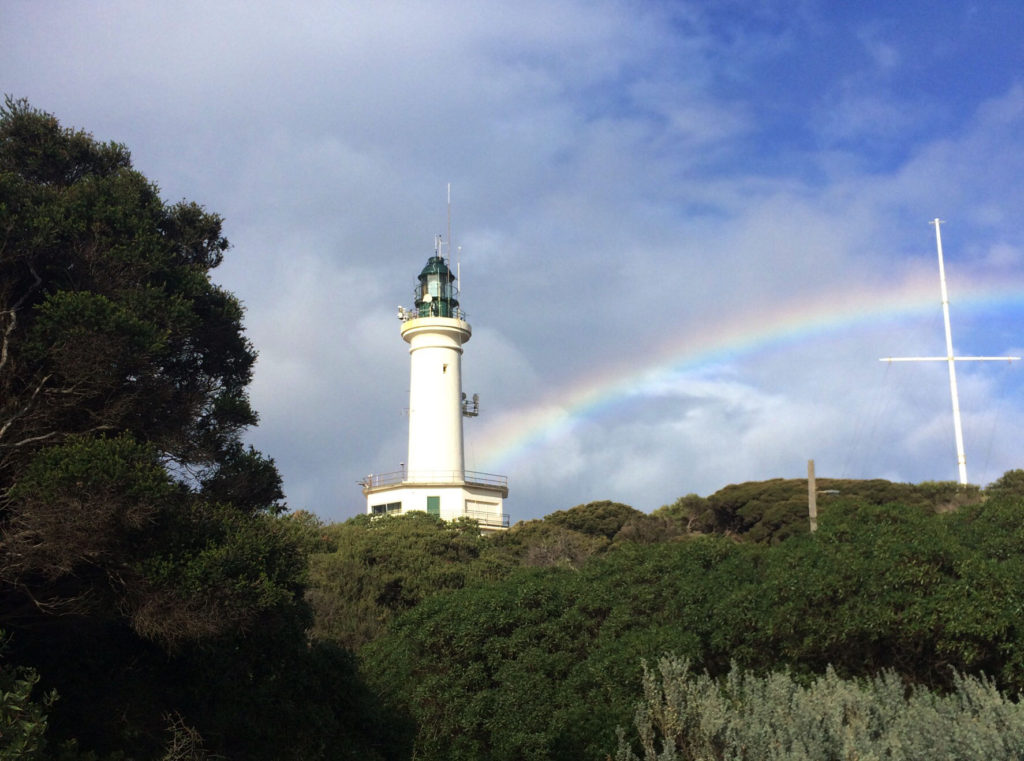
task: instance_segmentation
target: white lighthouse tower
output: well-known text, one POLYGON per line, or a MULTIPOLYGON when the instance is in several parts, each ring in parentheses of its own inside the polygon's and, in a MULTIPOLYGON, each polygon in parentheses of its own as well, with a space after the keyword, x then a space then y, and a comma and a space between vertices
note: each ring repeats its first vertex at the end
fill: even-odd
POLYGON ((477 415, 480 408, 477 394, 470 401, 462 391, 461 366, 463 346, 471 337, 471 328, 459 306, 456 279, 442 253, 441 241, 438 237, 434 254, 420 273, 414 292, 414 309, 399 308, 402 338, 409 344, 411 373, 410 382, 408 455, 402 471, 369 475, 360 483, 367 498, 367 512, 374 515, 401 513, 420 510, 451 521, 462 517, 475 519, 484 531, 500 530, 508 527, 508 516, 502 512, 503 500, 508 494, 507 477, 464 470, 463 417, 477 415))

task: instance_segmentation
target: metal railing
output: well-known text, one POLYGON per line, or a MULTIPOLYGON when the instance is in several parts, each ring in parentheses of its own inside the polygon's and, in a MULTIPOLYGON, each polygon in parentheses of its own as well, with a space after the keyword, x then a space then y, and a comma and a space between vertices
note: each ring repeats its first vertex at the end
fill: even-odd
POLYGON ((504 513, 495 513, 484 511, 476 511, 466 510, 465 516, 477 521, 480 526, 485 527, 499 527, 508 528, 510 524, 509 515, 504 513))
POLYGON ((475 484, 508 488, 508 476, 472 471, 406 471, 402 470, 388 473, 374 474, 367 475, 359 484, 366 489, 372 489, 406 483, 415 484, 451 484, 456 485, 475 484))
POLYGON ((408 308, 403 306, 399 306, 398 311, 398 317, 403 322, 415 319, 426 319, 436 317, 443 317, 462 320, 468 323, 468 316, 466 312, 459 307, 448 310, 451 314, 441 315, 429 314, 421 315, 416 307, 408 308))
POLYGON ((473 471, 465 471, 465 482, 468 484, 478 484, 490 486, 508 487, 508 477, 504 475, 500 475, 473 471))

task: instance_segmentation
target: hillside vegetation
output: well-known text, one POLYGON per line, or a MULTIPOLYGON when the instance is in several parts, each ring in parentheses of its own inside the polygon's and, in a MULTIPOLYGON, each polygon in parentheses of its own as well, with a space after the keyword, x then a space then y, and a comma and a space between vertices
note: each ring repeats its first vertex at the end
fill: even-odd
MULTIPOLYGON (((581 564, 571 551, 554 565, 509 567, 503 579, 485 580, 501 564, 488 557, 492 551, 507 562, 509 548, 499 543, 466 566, 482 570, 474 583, 427 597, 394 620, 384 635, 362 647, 361 656, 368 682, 417 724, 417 758, 508 758, 599 759, 616 744, 615 728, 629 726, 641 686, 639 663, 671 654, 688 659, 696 670, 720 677, 736 666, 759 673, 784 668, 800 678, 833 670, 841 678, 865 677, 888 671, 909 683, 942 692, 954 686, 956 673, 989 674, 1001 689, 1014 695, 1024 687, 1024 633, 1019 625, 1024 592, 1024 529, 1021 499, 1001 497, 946 513, 898 504, 874 505, 854 501, 835 503, 823 514, 818 534, 803 533, 770 545, 723 535, 673 535, 663 543, 625 539, 626 520, 611 541, 603 534, 580 534, 599 539, 598 548, 581 564)), ((564 536, 565 526, 555 523, 553 532, 563 547, 579 547, 564 536)), ((576 508, 578 518, 607 509, 602 505, 576 508)))
POLYGON ((20 101, 7 100, 0 121, 0 761, 331 761, 335 759, 544 761, 660 759, 992 759, 1020 757, 1024 657, 1024 470, 1011 471, 984 490, 951 484, 819 479, 820 531, 807 531, 806 480, 734 484, 706 497, 690 494, 649 514, 608 501, 578 505, 485 538, 471 521, 448 524, 423 513, 325 524, 310 512, 286 510, 274 461, 241 442, 257 416, 246 395, 256 351, 244 337, 241 304, 209 279, 228 249, 218 217, 189 202, 167 205, 118 144, 102 144, 20 101))

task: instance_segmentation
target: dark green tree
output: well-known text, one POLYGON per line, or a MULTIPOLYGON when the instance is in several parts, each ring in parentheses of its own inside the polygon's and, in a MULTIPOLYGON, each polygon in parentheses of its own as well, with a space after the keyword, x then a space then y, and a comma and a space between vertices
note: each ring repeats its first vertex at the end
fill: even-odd
POLYGON ((377 720, 366 715, 350 657, 309 646, 305 634, 312 622, 304 596, 306 532, 278 515, 283 509, 280 477, 272 461, 242 443, 241 434, 257 420, 246 395, 256 353, 243 334, 241 303, 209 279, 228 247, 219 217, 192 203, 165 204, 154 185, 132 167, 127 148, 61 126, 55 118, 9 97, 0 111, 0 625, 10 636, 8 655, 13 667, 34 670, 42 688, 60 694, 46 718, 56 741, 77 738, 83 750, 143 759, 163 756, 169 725, 193 746, 233 759, 378 758, 386 746, 372 732, 377 720))
POLYGON ((240 433, 257 420, 245 394, 255 356, 242 330, 242 305, 208 277, 228 247, 218 217, 191 203, 165 204, 152 184, 131 166, 129 153, 122 145, 97 143, 88 133, 62 128, 55 118, 9 97, 0 113, 0 528, 0 616, 15 634, 21 612, 75 613, 110 604, 130 611, 151 603, 131 580, 143 578, 135 556, 152 549, 166 514, 202 514, 199 504, 221 503, 248 514, 280 511, 280 479, 272 462, 241 446, 240 433))
POLYGON ((129 152, 120 144, 99 144, 86 133, 62 128, 54 117, 35 111, 24 102, 8 99, 0 117, 0 482, 9 486, 20 466, 40 449, 76 436, 126 432, 157 447, 170 465, 209 479, 224 464, 226 452, 237 445, 239 432, 257 420, 245 396, 255 355, 241 328, 242 309, 236 298, 211 282, 208 272, 219 264, 228 245, 221 233, 221 219, 192 203, 165 204, 152 184, 131 167, 129 152))

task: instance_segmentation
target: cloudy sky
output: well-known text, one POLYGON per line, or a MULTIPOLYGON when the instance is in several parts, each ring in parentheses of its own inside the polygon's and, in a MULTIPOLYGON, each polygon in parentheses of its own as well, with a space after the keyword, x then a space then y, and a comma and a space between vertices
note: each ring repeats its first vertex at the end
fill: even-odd
MULTIPOLYGON (((1024 5, 1017 0, 835 3, 822 0, 419 2, 64 2, 5 0, 0 5, 0 88, 102 139, 122 142, 169 202, 187 197, 222 215, 233 249, 214 277, 246 303, 248 335, 260 353, 251 395, 262 421, 249 440, 278 462, 290 505, 337 521, 365 509, 357 481, 367 473, 396 470, 406 456, 408 356, 395 316, 447 222, 446 189, 451 184, 452 239, 462 268, 462 304, 475 331, 463 357, 464 389, 481 397, 481 417, 466 421, 467 468, 510 476, 507 510, 515 522, 595 499, 616 499, 644 510, 740 481, 803 476, 812 457, 819 476, 925 481, 957 479, 947 367, 944 363, 880 363, 879 356, 945 355, 933 218, 941 217, 956 352, 967 356, 1024 353, 1024 5)), ((969 479, 981 485, 1024 463, 1023 363, 964 363, 957 367, 969 479)))

